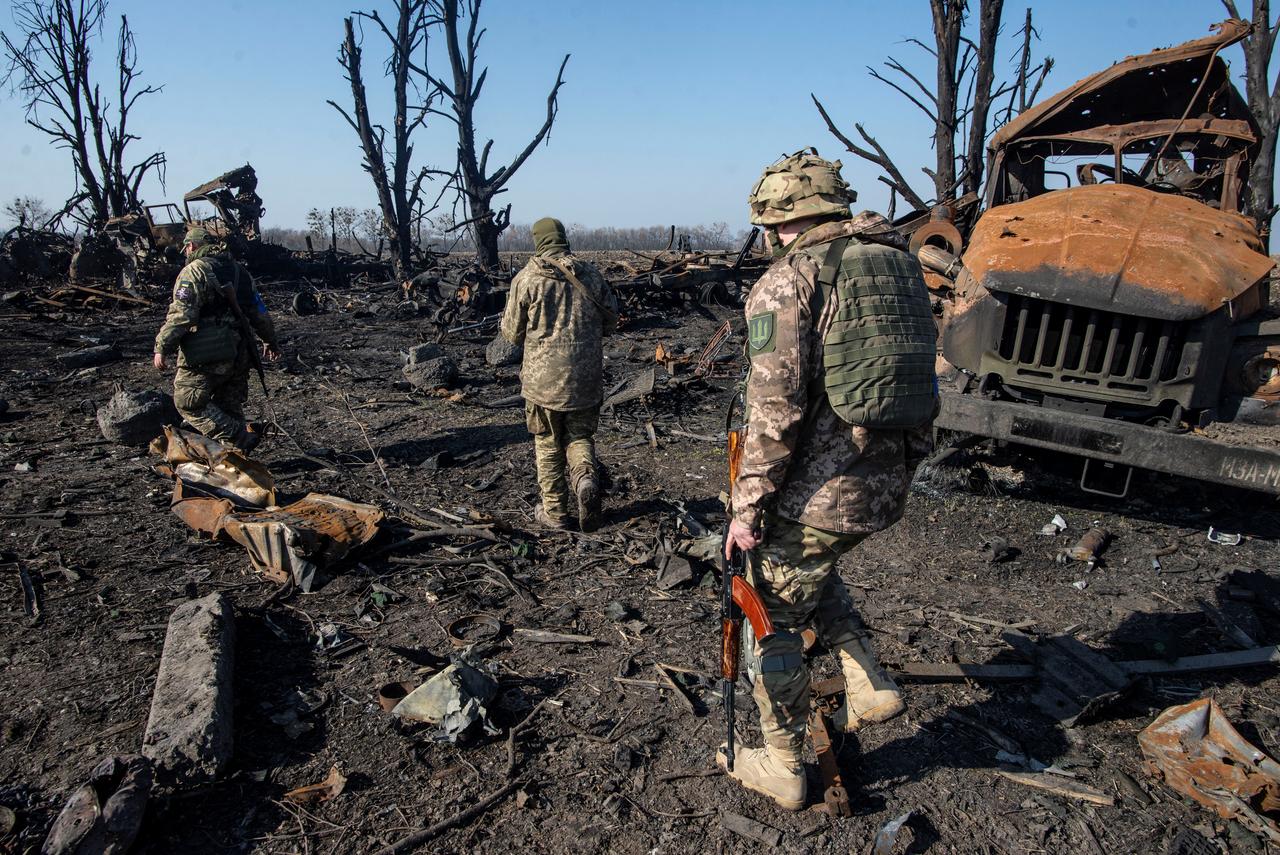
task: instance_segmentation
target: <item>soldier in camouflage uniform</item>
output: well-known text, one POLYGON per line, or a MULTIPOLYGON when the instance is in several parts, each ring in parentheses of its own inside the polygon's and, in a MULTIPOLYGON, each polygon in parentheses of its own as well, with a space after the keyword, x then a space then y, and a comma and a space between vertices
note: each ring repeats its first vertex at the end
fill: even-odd
POLYGON ((869 211, 852 217, 848 206, 857 197, 839 175, 840 164, 823 160, 814 153, 793 154, 767 169, 750 196, 751 222, 765 226, 777 260, 754 286, 746 303, 750 372, 746 383, 747 431, 735 484, 726 555, 739 548, 752 554, 751 574, 778 632, 749 651, 748 662, 766 746, 738 753, 732 777, 790 809, 800 809, 806 800, 801 758, 810 702, 809 675, 802 658, 801 630, 812 626, 825 648, 838 652, 848 692, 834 724, 845 732, 893 717, 905 709, 897 687, 877 661, 836 567, 839 558, 869 535, 888 527, 901 518, 915 468, 932 451, 931 424, 939 406, 933 367, 936 335, 920 267, 886 219, 869 211))
POLYGON ((590 531, 599 526, 601 501, 594 441, 603 395, 602 336, 615 331, 619 308, 612 289, 594 266, 572 255, 563 225, 557 220, 545 217, 534 224, 535 255, 513 280, 501 325, 501 333, 510 343, 523 346, 522 393, 526 403, 526 424, 534 439, 535 459, 542 501, 534 520, 547 527, 564 530, 570 523, 570 493, 572 489, 581 530, 590 531))
POLYGON ((248 271, 232 259, 224 246, 211 242, 206 229, 192 228, 185 234, 183 250, 188 262, 178 275, 166 320, 156 338, 153 361, 157 371, 166 368, 168 356, 178 353, 173 399, 179 412, 189 424, 207 436, 231 444, 248 453, 261 440, 261 433, 245 422, 243 407, 248 398, 248 383, 252 360, 249 349, 257 344, 245 338, 239 318, 226 299, 232 293, 241 311, 264 346, 264 355, 271 360, 279 359, 280 349, 274 325, 248 271))

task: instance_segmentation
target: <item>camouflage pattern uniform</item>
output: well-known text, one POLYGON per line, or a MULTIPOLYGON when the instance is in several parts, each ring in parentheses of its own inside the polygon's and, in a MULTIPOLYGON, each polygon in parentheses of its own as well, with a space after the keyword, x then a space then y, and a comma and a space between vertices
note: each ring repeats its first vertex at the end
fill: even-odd
POLYGON ((560 240, 539 240, 539 250, 513 280, 499 331, 510 343, 524 346, 520 385, 526 402, 526 424, 534 439, 536 468, 545 516, 554 523, 566 523, 570 517, 570 490, 577 491, 584 478, 595 477, 597 466, 594 442, 603 395, 603 336, 615 331, 619 306, 610 286, 594 266, 572 255, 560 224, 554 221, 560 240), (571 271, 582 287, 573 284, 565 270, 571 271))
POLYGON ((233 261, 223 247, 208 243, 195 250, 177 277, 166 319, 155 340, 155 352, 168 357, 178 352, 177 369, 174 380, 174 401, 179 412, 188 423, 205 435, 223 442, 238 444, 245 435, 246 426, 243 407, 248 398, 249 375, 252 364, 249 348, 257 345, 243 339, 237 318, 227 304, 221 290, 222 285, 234 285, 237 301, 257 336, 272 348, 279 347, 273 323, 248 271, 233 261), (235 330, 234 356, 229 350, 226 358, 193 365, 181 345, 186 338, 202 327, 210 324, 227 326, 235 330))
POLYGON ((753 649, 754 692, 767 745, 792 755, 799 751, 805 737, 809 704, 809 675, 801 656, 800 630, 812 625, 826 648, 841 651, 847 678, 852 668, 843 650, 856 649, 866 634, 835 568, 839 558, 870 534, 890 526, 902 516, 914 469, 933 450, 929 425, 910 430, 869 428, 844 422, 832 408, 820 379, 824 370, 824 337, 840 304, 826 301, 819 319, 810 318, 810 306, 826 245, 840 237, 892 245, 902 241, 881 216, 863 213, 856 218, 818 224, 800 236, 754 286, 747 301, 750 369, 746 390, 748 431, 733 492, 733 514, 738 521, 761 532, 762 542, 754 554, 753 579, 779 632, 753 649))

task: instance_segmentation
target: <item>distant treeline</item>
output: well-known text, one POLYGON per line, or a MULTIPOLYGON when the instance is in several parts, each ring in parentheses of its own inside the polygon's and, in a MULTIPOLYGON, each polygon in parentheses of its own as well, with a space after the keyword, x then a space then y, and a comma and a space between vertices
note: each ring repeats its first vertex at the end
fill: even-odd
MULTIPOLYGON (((577 250, 626 250, 655 251, 678 246, 683 236, 687 236, 688 246, 697 251, 737 250, 745 240, 749 230, 732 231, 727 223, 718 222, 708 225, 676 225, 674 243, 670 224, 639 227, 589 227, 578 224, 566 224, 570 243, 577 250)), ((316 209, 308 213, 306 230, 270 227, 263 230, 265 240, 296 250, 305 249, 308 236, 313 249, 319 251, 329 247, 335 236, 338 250, 355 253, 380 253, 387 244, 378 236, 379 222, 375 212, 336 207, 331 211, 316 209)), ((464 229, 451 231, 437 225, 423 229, 418 239, 420 244, 438 252, 466 252, 474 249, 464 229)), ((499 244, 500 251, 531 252, 534 247, 530 224, 513 224, 501 234, 499 244)))

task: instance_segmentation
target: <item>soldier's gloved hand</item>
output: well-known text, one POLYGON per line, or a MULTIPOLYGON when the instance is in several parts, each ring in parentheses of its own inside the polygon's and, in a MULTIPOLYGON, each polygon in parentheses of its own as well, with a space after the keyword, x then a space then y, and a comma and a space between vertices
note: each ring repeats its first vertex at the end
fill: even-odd
POLYGON ((153 364, 156 370, 162 371, 167 367, 166 358, 163 354, 156 352, 153 356, 153 364))
POLYGON ((280 350, 278 347, 267 344, 263 344, 263 356, 267 361, 274 362, 280 360, 282 355, 280 350))
POLYGON ((734 518, 730 523, 726 538, 725 549, 725 559, 729 561, 735 548, 747 552, 753 549, 761 543, 761 539, 755 531, 734 518))

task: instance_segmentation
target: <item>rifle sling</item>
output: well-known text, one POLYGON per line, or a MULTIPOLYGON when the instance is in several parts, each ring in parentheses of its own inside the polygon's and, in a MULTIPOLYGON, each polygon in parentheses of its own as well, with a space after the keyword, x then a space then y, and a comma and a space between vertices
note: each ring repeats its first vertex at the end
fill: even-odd
POLYGON ((606 307, 576 275, 573 270, 572 266, 553 258, 546 259, 563 273, 572 287, 582 296, 591 302, 599 311, 608 323, 614 323, 618 320, 615 312, 606 307))

